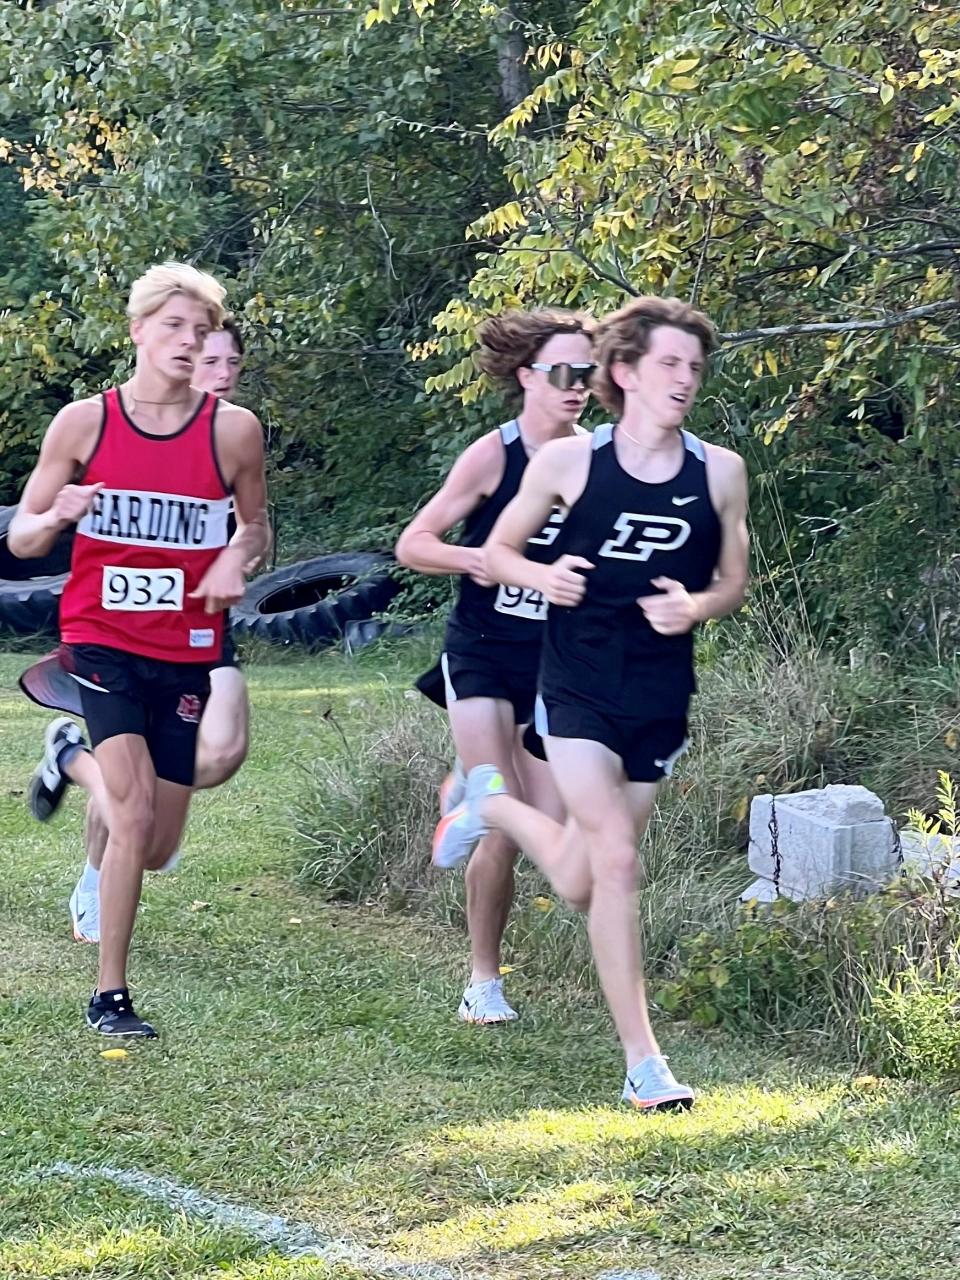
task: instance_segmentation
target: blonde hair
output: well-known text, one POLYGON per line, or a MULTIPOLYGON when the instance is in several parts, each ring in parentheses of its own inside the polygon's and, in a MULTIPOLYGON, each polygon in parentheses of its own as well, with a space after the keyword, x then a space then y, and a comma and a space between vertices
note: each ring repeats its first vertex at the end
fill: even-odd
POLYGON ((636 299, 600 322, 594 336, 594 352, 598 367, 590 386, 604 408, 615 414, 622 413, 624 406, 624 392, 611 376, 611 367, 616 361, 630 364, 640 359, 649 350, 650 334, 656 327, 667 326, 679 329, 699 339, 705 358, 715 349, 718 341, 715 327, 706 315, 680 299, 649 296, 636 299))
POLYGON ((563 334, 583 334, 591 338, 596 323, 584 313, 551 307, 527 310, 511 309, 489 318, 480 325, 477 332, 479 347, 475 361, 483 372, 509 385, 516 385, 515 376, 517 369, 529 365, 552 337, 563 334))
POLYGON ((152 267, 132 284, 126 313, 132 321, 141 319, 157 311, 172 297, 183 293, 207 307, 212 330, 220 328, 227 313, 224 304, 226 290, 214 277, 188 264, 167 262, 152 267))

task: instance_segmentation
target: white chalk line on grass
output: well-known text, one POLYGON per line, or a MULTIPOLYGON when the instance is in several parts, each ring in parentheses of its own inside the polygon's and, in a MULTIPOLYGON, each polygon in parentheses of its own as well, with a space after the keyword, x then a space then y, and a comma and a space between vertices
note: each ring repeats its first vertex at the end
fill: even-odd
POLYGON ((661 1280, 660 1276, 655 1272, 648 1269, 643 1270, 617 1271, 608 1271, 597 1277, 596 1280, 661 1280))
MULTIPOLYGON (((211 1196, 165 1177, 107 1166, 89 1166, 60 1161, 41 1171, 40 1177, 65 1176, 89 1181, 102 1180, 161 1203, 168 1208, 222 1227, 240 1230, 288 1257, 306 1257, 361 1267, 379 1276, 401 1276, 413 1280, 454 1280, 453 1272, 442 1266, 397 1260, 380 1251, 322 1236, 310 1224, 266 1213, 249 1206, 211 1196)), ((655 1280, 644 1273, 640 1280, 655 1280)))

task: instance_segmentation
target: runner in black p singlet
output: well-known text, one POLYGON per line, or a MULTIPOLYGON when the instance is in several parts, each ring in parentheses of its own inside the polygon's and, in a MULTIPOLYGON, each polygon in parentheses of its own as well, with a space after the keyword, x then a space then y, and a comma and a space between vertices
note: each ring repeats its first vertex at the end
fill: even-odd
MULTIPOLYGON (((444 650, 441 660, 447 703, 474 696, 503 699, 513 706, 515 723, 521 727, 532 720, 547 602, 541 593, 529 588, 481 585, 468 575, 462 576, 458 600, 447 625, 444 650)), ((504 454, 503 476, 494 493, 466 518, 461 546, 482 548, 505 506, 516 496, 529 458, 515 419, 499 428, 504 454)), ((527 558, 539 563, 550 563, 555 557, 554 544, 560 531, 563 513, 556 509, 543 529, 527 543, 527 558)))
POLYGON ((536 721, 538 735, 598 740, 622 758, 627 779, 652 783, 668 773, 687 741, 687 709, 695 684, 692 631, 671 636, 657 633, 636 601, 657 594, 653 580, 663 576, 678 582, 692 594, 710 586, 720 553, 721 527, 708 487, 704 445, 694 436, 683 430, 684 452, 680 471, 670 480, 650 484, 626 472, 617 459, 616 429, 608 424, 594 432, 587 484, 566 517, 555 551, 587 558, 596 567, 585 571, 586 591, 577 607, 551 606, 547 621, 536 721))

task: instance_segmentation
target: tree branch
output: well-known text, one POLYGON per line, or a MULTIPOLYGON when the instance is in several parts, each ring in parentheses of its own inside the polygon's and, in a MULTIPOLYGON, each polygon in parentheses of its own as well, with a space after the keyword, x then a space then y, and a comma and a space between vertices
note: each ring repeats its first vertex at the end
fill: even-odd
POLYGON ((758 328, 736 332, 719 334, 721 340, 726 346, 736 346, 761 339, 839 333, 872 332, 887 330, 922 319, 960 311, 960 300, 942 300, 872 320, 852 320, 832 322, 818 322, 758 328))

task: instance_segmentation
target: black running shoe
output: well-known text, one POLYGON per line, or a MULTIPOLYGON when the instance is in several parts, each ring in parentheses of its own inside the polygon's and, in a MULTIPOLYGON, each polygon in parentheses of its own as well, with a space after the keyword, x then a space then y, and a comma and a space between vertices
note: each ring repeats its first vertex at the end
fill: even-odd
POLYGON ((45 733, 44 756, 34 773, 28 790, 28 806, 33 816, 40 822, 48 821, 57 810, 70 783, 68 776, 61 770, 59 761, 62 752, 67 746, 86 748, 83 732, 75 722, 67 717, 61 717, 51 722, 45 733))
POLYGON ((86 1011, 86 1019, 88 1026, 104 1035, 114 1037, 126 1036, 152 1039, 158 1038, 158 1034, 152 1025, 140 1018, 134 1010, 128 989, 124 988, 106 992, 94 993, 86 1011))

